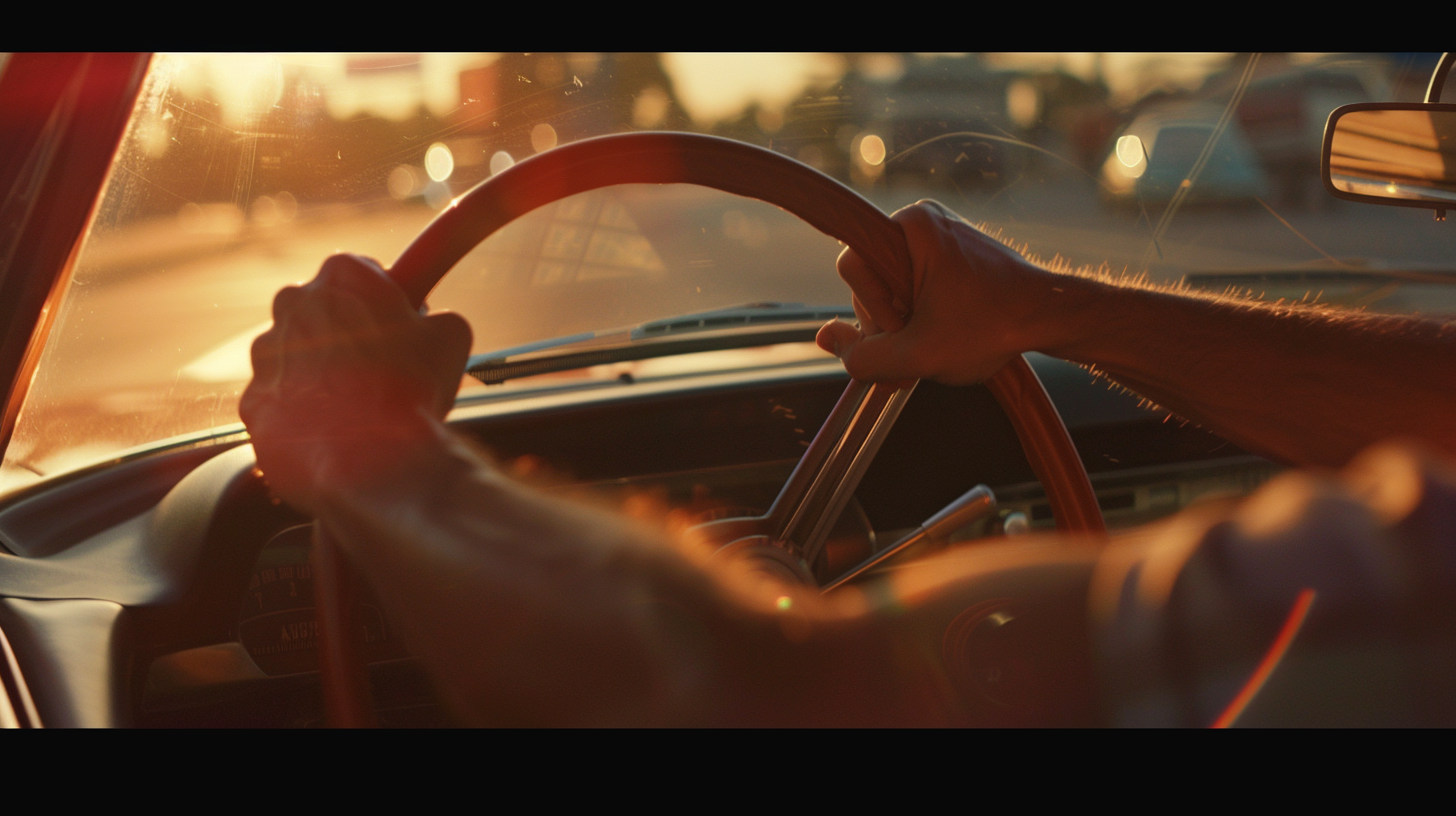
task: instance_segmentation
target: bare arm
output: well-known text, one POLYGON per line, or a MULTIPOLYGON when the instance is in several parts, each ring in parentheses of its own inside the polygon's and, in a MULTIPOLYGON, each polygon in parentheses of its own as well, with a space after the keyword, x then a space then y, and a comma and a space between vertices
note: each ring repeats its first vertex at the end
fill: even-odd
POLYGON ((983 722, 1006 712, 979 710, 973 694, 962 695, 942 659, 942 642, 953 619, 977 602, 1000 597, 1017 597, 1037 632, 1028 637, 1056 678, 1045 697, 1012 714, 1018 723, 1092 723, 1096 713, 1087 641, 1086 594, 1095 555, 1091 550, 1021 543, 919 567, 868 595, 854 589, 828 601, 808 587, 768 586, 616 515, 557 499, 506 479, 458 442, 444 435, 439 442, 399 453, 389 478, 325 489, 321 514, 379 595, 395 627, 428 666, 451 707, 472 723, 528 725, 942 725, 983 722))
POLYGON ((985 379, 1017 352, 1038 351, 1087 365, 1178 415, 1198 423, 1255 452, 1296 464, 1339 466, 1367 445, 1391 436, 1415 437, 1456 456, 1456 326, 1415 318, 1385 316, 1201 295, 1051 272, 1034 265, 935 204, 922 202, 895 215, 909 239, 915 263, 913 281, 883 283, 849 250, 840 258, 840 272, 855 290, 865 324, 894 330, 869 338, 843 322, 824 327, 819 343, 840 355, 853 376, 869 379, 928 377, 957 384, 985 379), (913 312, 904 326, 888 293, 895 285, 912 290, 913 312))
POLYGON ((1001 548, 974 559, 904 573, 873 593, 846 592, 831 603, 809 588, 767 587, 621 516, 563 501, 515 483, 448 432, 441 419, 455 391, 469 344, 468 328, 454 315, 418 316, 370 261, 338 256, 307 287, 286 289, 275 302, 275 325, 254 346, 255 377, 241 404, 261 466, 275 493, 327 525, 381 600, 393 625, 427 666, 451 706, 470 722, 485 724, 791 724, 932 725, 974 720, 980 713, 963 705, 940 657, 945 627, 976 600, 1022 597, 1054 644, 1053 661, 1070 679, 1048 698, 1057 721, 1067 721, 1069 705, 1085 718, 1092 711, 1084 616, 1091 552, 1054 546, 1001 548))
MULTIPOLYGON (((1157 594, 1121 591, 1126 575, 1146 576, 1166 590, 1208 530, 1217 531, 1235 547, 1218 564, 1256 577, 1278 624, 1294 590, 1310 587, 1326 598, 1326 584, 1288 569, 1290 546, 1323 542, 1327 534, 1303 535, 1286 523, 1288 498, 1321 497, 1322 477, 1291 476, 1270 486, 1231 527, 1217 519, 1178 519, 1106 551, 1110 556, 1051 542, 984 545, 943 555, 829 602, 812 592, 745 584, 734 573, 617 516, 561 501, 519 486, 450 435, 443 424, 469 344, 467 326, 454 316, 419 317, 369 261, 332 258, 314 283, 282 292, 275 303, 275 325, 254 346, 255 377, 241 404, 261 466, 275 493, 333 530, 456 712, 478 724, 1093 724, 1103 716, 1092 669, 1089 614, 1099 615, 1102 648, 1146 646, 1145 627, 1119 628, 1121 600, 1157 594), (1029 697, 1009 708, 976 690, 988 672, 964 622, 995 599, 1012 599, 1018 633, 1001 633, 988 652, 1011 654, 1023 670, 1012 689, 1029 697), (1170 569, 1116 570, 1157 552, 1172 558, 1170 569), (1242 572, 1243 552, 1264 559, 1242 572)), ((1027 268, 1018 257, 974 234, 974 248, 999 252, 984 269, 1044 299, 1064 295, 1075 308, 1023 298, 1027 312, 999 322, 925 321, 955 303, 956 287, 979 285, 975 276, 917 278, 920 306, 911 325, 877 340, 844 325, 827 326, 821 339, 844 354, 853 370, 969 381, 985 376, 1031 337, 1053 338, 1045 345, 1117 366, 1116 351, 1152 320, 1217 320, 1219 304, 1174 301, 1027 268), (923 332, 962 332, 988 355, 935 354, 911 342, 923 332), (1129 329, 1108 318, 1099 333, 1077 323, 1091 304, 1125 302, 1129 329), (1068 325, 1043 325, 1060 314, 1068 325)), ((1410 516, 1419 533, 1441 506, 1416 497, 1451 496, 1450 480, 1425 490, 1408 466, 1405 473, 1382 470, 1354 490, 1375 508, 1333 514, 1320 505, 1304 515, 1354 537, 1356 557, 1299 561, 1360 567, 1372 529, 1410 516)), ((1140 693, 1161 688, 1143 676, 1146 654, 1116 663, 1132 673, 1112 685, 1113 715, 1124 698, 1142 712, 1140 693)), ((1290 319, 1238 306, 1232 318, 1282 338, 1290 319)), ((1417 331, 1390 341, 1401 350, 1423 336, 1417 331)), ((1236 584, 1232 609, 1249 593, 1236 584)), ((1336 575, 1331 593, 1350 582, 1336 575)))

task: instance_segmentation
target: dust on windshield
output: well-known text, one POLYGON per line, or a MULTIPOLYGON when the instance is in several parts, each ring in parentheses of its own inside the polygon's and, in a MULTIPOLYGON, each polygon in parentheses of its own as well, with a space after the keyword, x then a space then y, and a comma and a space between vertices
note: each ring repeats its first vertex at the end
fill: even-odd
MULTIPOLYGON (((886 211, 933 197, 1050 263, 1275 297, 1308 298, 1354 307, 1448 315, 1456 306, 1442 278, 1456 256, 1456 231, 1422 212, 1339 203, 1320 189, 1317 152, 1325 118, 1336 105, 1367 100, 1418 100, 1435 59, 1419 55, 1085 54, 623 55, 585 54, 191 55, 158 57, 79 259, 0 472, 0 493, 163 441, 235 426, 251 339, 267 325, 271 296, 281 286, 310 278, 324 257, 340 250, 370 255, 388 264, 451 198, 516 162, 582 138, 632 130, 686 130, 742 139, 790 156, 850 185, 886 211)), ((848 296, 831 272, 836 245, 770 207, 689 189, 620 188, 565 201, 525 219, 469 258, 431 298, 431 305, 463 311, 475 325, 477 351, 749 302, 836 303, 848 296)))

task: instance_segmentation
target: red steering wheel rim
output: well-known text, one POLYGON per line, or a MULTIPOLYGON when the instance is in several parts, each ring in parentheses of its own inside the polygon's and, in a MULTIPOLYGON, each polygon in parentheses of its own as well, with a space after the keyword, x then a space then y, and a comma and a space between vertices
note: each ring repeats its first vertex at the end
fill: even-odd
MULTIPOLYGON (((501 227, 536 208, 568 196, 611 185, 689 183, 761 200, 785 210, 851 247, 873 267, 883 272, 909 267, 910 252, 901 227, 862 196, 832 178, 787 157, 751 145, 699 134, 653 132, 613 135, 571 143, 523 161, 478 185, 443 211, 402 254, 389 272, 417 308, 441 278, 467 253, 501 227)), ((985 383, 1011 420, 1031 466, 1045 488, 1058 528, 1066 532, 1103 535, 1106 529, 1092 487, 1067 431, 1038 378, 1024 359, 1017 357, 985 383)), ((363 675, 358 666, 330 665, 343 629, 332 629, 341 616, 328 614, 320 600, 322 670, 325 699, 364 700, 368 694, 337 687, 363 675)), ((913 302, 908 289, 894 293, 904 304, 913 302)), ((881 275, 887 281, 909 281, 909 275, 881 275)), ((341 563, 324 556, 320 565, 341 563)))

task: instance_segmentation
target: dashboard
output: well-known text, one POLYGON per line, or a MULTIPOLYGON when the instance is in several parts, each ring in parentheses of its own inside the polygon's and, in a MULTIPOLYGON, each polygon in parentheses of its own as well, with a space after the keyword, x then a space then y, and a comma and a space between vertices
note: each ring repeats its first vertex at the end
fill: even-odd
MULTIPOLYGON (((230 726, 306 726, 322 724, 314 623, 309 520, 269 499, 241 435, 94 470, 0 507, 0 624, 7 661, 0 669, 16 717, 53 725, 230 726)), ((764 512, 847 384, 842 368, 830 361, 750 371, 528 391, 463 401, 451 416, 452 426, 509 470, 550 490, 613 503, 649 501, 696 522, 764 512)), ((1051 526, 1050 510, 1004 414, 985 388, 919 384, 813 567, 822 579, 840 573, 887 546, 975 484, 991 486, 1003 515, 1020 512, 1033 528, 1051 526)), ((1032 362, 1071 431, 1111 529, 1144 523, 1207 497, 1246 494, 1275 472, 1276 466, 1196 427, 1167 419, 1076 366, 1034 355, 1032 362)), ((365 597, 366 652, 382 725, 449 725, 424 672, 393 633, 379 605, 365 597)), ((971 540, 985 531, 977 527, 951 537, 971 540)))

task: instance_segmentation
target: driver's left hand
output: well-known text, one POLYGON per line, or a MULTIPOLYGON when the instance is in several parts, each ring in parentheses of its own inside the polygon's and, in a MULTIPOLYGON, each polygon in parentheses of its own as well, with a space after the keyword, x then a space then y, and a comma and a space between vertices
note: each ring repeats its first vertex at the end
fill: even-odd
POLYGON ((239 412, 251 435, 259 465, 276 496, 303 511, 317 513, 321 491, 351 485, 391 465, 391 459, 438 435, 438 425, 453 403, 472 341, 468 323, 453 313, 420 316, 376 261, 352 255, 336 255, 325 261, 317 277, 305 285, 285 287, 274 299, 274 326, 255 341, 252 350, 254 377, 242 396, 239 412))

